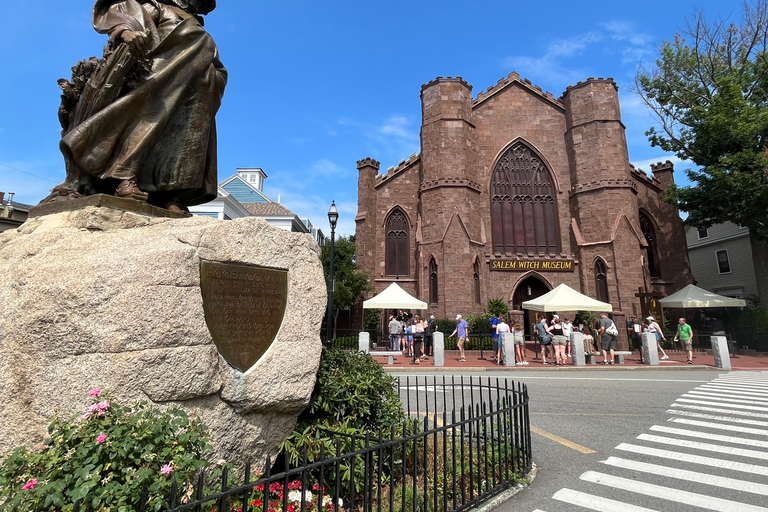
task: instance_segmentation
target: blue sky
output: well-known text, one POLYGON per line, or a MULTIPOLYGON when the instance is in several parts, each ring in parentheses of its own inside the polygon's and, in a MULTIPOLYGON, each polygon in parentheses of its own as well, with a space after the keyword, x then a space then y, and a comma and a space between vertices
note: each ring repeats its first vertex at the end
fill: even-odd
MULTIPOLYGON (((674 158, 649 145, 643 133, 654 123, 646 108, 630 90, 638 65, 652 65, 662 40, 671 39, 696 8, 703 8, 709 17, 720 15, 739 21, 741 3, 734 1, 561 2, 394 0, 387 2, 218 0, 219 7, 207 17, 206 27, 217 43, 222 60, 229 72, 229 82, 218 117, 219 181, 231 175, 237 167, 262 167, 267 174, 265 192, 301 216, 308 216, 328 234, 326 211, 334 198, 340 210, 339 234, 353 234, 357 203, 357 160, 369 156, 381 161, 382 171, 419 149, 420 86, 438 76, 461 76, 474 86, 474 96, 514 70, 557 97, 571 84, 589 77, 612 77, 618 82, 631 162, 648 172, 650 163, 674 158)), ((60 94, 55 80, 70 77, 70 68, 83 58, 100 55, 107 38, 94 32, 89 23, 93 0, 30 0, 4 3, 0 29, 0 57, 2 64, 0 130, 0 191, 16 192, 15 201, 35 204, 64 178, 63 160, 57 147, 61 131, 56 117, 60 94)), ((683 183, 685 163, 677 165, 676 180, 683 183)))

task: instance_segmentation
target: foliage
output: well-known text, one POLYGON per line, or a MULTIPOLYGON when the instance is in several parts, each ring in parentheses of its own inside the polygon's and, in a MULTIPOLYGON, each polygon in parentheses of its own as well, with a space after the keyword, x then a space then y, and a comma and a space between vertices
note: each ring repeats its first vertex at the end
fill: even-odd
POLYGON ((599 320, 599 316, 595 312, 587 311, 578 311, 573 322, 574 325, 582 324, 586 327, 592 328, 599 320))
POLYGON ((478 316, 470 314, 467 315, 466 319, 469 329, 469 334, 491 334, 490 315, 487 311, 478 316))
MULTIPOLYGON (((354 234, 349 236, 341 236, 336 239, 334 245, 334 279, 336 284, 333 299, 335 312, 352 307, 364 291, 370 290, 368 273, 358 269, 355 258, 356 251, 354 234)), ((321 257, 327 284, 329 283, 330 249, 330 242, 322 247, 322 253, 321 257)))
POLYGON ((159 510, 168 505, 167 500, 173 478, 183 484, 189 482, 207 463, 201 455, 210 448, 207 428, 196 418, 190 418, 183 410, 173 409, 163 412, 140 401, 131 408, 124 407, 113 401, 107 392, 93 390, 90 394, 94 402, 83 415, 64 418, 58 414, 54 415, 48 429, 50 437, 39 450, 29 450, 24 447, 17 448, 6 458, 0 470, 0 500, 3 510, 37 510, 70 511, 77 500, 81 502, 81 511, 138 510, 139 497, 144 487, 149 489, 148 510, 159 510))
POLYGON ((505 300, 500 298, 494 299, 487 299, 487 306, 486 311, 492 316, 497 317, 503 316, 507 317, 509 312, 509 308, 508 304, 505 300))
POLYGON ((444 318, 442 319, 436 319, 436 324, 438 328, 438 331, 443 333, 446 339, 456 328, 457 324, 456 320, 449 318, 444 318))
MULTIPOLYGON (((663 42, 654 71, 640 71, 636 79, 636 90, 650 108, 661 127, 661 132, 652 127, 647 133, 652 144, 696 164, 700 169, 686 171, 694 186, 680 187, 671 184, 666 191, 667 200, 688 214, 686 225, 702 228, 729 221, 749 228, 754 257, 759 261, 758 268, 768 266, 768 254, 763 250, 768 242, 768 109, 768 0, 757 0, 753 6, 746 4, 740 25, 719 20, 708 22, 700 10, 674 40, 663 42)), ((768 275, 758 279, 761 303, 768 307, 768 275)))

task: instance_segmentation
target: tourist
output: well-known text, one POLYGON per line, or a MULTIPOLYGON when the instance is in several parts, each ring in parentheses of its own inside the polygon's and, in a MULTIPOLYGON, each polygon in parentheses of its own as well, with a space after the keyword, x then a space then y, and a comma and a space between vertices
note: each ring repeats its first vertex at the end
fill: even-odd
POLYGON ((566 317, 563 321, 562 325, 564 334, 566 339, 566 353, 568 358, 572 358, 572 352, 571 335, 573 331, 573 325, 571 321, 566 317))
POLYGON ((494 355, 496 364, 502 364, 503 360, 503 334, 510 332, 510 327, 505 321, 504 317, 502 315, 498 320, 496 325, 494 329, 497 335, 494 339, 494 355))
POLYGON ((594 338, 588 326, 586 329, 578 329, 582 332, 583 338, 584 349, 585 355, 596 355, 597 351, 594 338))
POLYGON ((633 347, 637 347, 639 351, 640 359, 640 364, 644 363, 644 356, 643 347, 640 334, 640 327, 637 321, 637 315, 632 314, 626 324, 627 331, 628 333, 628 337, 632 342, 633 347))
POLYGON ((618 331, 613 321, 609 318, 607 313, 604 312, 599 315, 601 316, 599 332, 601 346, 604 359, 602 364, 614 364, 615 351, 617 341, 618 331), (610 355, 610 359, 608 359, 608 355, 610 355))
POLYGON ((433 356, 433 334, 439 329, 435 321, 434 315, 430 315, 429 321, 425 330, 425 355, 424 359, 429 359, 425 356, 433 356))
POLYGON ((515 347, 516 361, 516 365, 528 365, 525 354, 525 341, 524 337, 525 335, 523 325, 519 322, 515 322, 513 328, 513 336, 515 347))
POLYGON ((459 351, 459 362, 465 362, 466 360, 464 350, 464 342, 466 341, 469 330, 467 322, 463 319, 461 314, 458 314, 456 318, 457 323, 457 327, 449 337, 450 338, 458 334, 457 347, 459 351))
POLYGON ((657 348, 661 351, 663 355, 660 359, 665 360, 669 358, 661 345, 660 340, 667 341, 660 326, 655 320, 653 316, 650 316, 645 319, 648 321, 648 331, 654 333, 657 341, 657 348))
POLYGON ((566 356, 565 352, 566 346, 566 340, 562 324, 558 315, 553 316, 553 324, 547 328, 548 333, 552 336, 552 344, 555 353, 554 357, 553 364, 557 366, 566 366, 566 356))
POLYGON ((400 349, 399 339, 400 335, 400 322, 396 319, 395 319, 394 315, 390 314, 388 327, 390 336, 390 350, 399 351, 400 349))
POLYGON ((499 334, 497 330, 497 326, 500 320, 495 316, 492 315, 489 319, 493 345, 494 349, 494 358, 499 359, 495 357, 497 352, 500 348, 500 339, 499 334))
MULTIPOLYGON (((551 346, 551 336, 548 330, 546 316, 543 316, 539 322, 535 324, 535 328, 541 344, 541 353, 544 365, 549 364, 547 361, 546 356, 547 347, 551 346)), ((553 363, 554 365, 554 351, 550 347, 550 351, 552 351, 552 355, 553 363)))
POLYGON ((692 352, 693 333, 692 328, 686 322, 686 318, 680 317, 677 332, 674 339, 675 343, 679 339, 684 345, 687 352, 687 364, 693 364, 692 358, 693 350, 692 352))
POLYGON ((423 359, 424 354, 423 347, 425 327, 419 315, 415 315, 412 327, 413 337, 413 362, 418 365, 423 359))

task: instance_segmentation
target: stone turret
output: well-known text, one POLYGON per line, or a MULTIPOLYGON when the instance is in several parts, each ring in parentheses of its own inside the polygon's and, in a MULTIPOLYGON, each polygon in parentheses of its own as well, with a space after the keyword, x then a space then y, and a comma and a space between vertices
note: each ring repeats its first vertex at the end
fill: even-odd
POLYGON ((356 236, 355 241, 357 262, 361 269, 371 269, 369 260, 375 257, 376 227, 376 203, 375 182, 381 164, 376 160, 368 157, 356 162, 359 173, 358 180, 358 213, 356 219, 356 236))
POLYGON ((655 164, 651 164, 651 169, 653 174, 659 181, 662 189, 666 189, 670 184, 674 183, 674 164, 668 160, 665 162, 659 162, 655 164))

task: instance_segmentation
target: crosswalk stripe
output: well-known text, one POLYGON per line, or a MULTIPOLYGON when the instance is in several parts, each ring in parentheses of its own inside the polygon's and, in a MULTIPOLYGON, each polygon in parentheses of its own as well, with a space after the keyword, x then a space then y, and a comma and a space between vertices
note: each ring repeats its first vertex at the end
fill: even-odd
POLYGON ((598 496, 591 495, 581 492, 566 488, 562 488, 553 495, 553 499, 597 511, 602 512, 613 512, 617 511, 628 512, 656 512, 654 510, 625 503, 598 496))
POLYGON ((768 460, 768 453, 745 449, 741 448, 731 447, 707 443, 703 443, 681 439, 670 438, 648 434, 640 434, 636 439, 675 446, 679 448, 688 448, 714 452, 723 455, 731 455, 764 460, 768 460))
POLYGON ((689 437, 694 437, 700 439, 706 439, 710 440, 750 446, 762 448, 768 448, 768 441, 755 440, 731 436, 726 436, 722 435, 684 429, 673 428, 664 426, 654 425, 649 428, 649 430, 689 437))
POLYGON ((645 483, 592 471, 588 471, 581 475, 580 479, 586 481, 624 490, 688 505, 699 508, 721 512, 768 512, 768 508, 761 507, 719 498, 661 486, 649 483, 645 483))
POLYGON ((693 390, 686 394, 682 397, 705 398, 714 399, 720 401, 724 401, 736 403, 751 404, 755 405, 768 406, 768 400, 758 399, 754 398, 748 399, 740 399, 721 394, 707 393, 693 390))
POLYGON ((675 401, 677 402, 688 403, 706 405, 726 405, 733 408, 749 410, 756 411, 761 411, 768 412, 768 407, 760 407, 748 405, 743 405, 735 403, 728 401, 728 403, 722 404, 715 402, 710 399, 706 401, 700 400, 695 400, 683 398, 680 398, 675 401))
POLYGON ((718 389, 706 388, 697 388, 689 393, 698 394, 711 394, 716 396, 731 397, 740 397, 753 400, 764 401, 768 400, 766 397, 766 391, 758 392, 747 392, 735 390, 716 388, 718 389))
POLYGON ((707 390, 732 392, 748 396, 758 396, 760 397, 765 396, 766 391, 768 391, 768 388, 764 389, 757 389, 749 391, 746 391, 740 388, 729 386, 714 386, 707 385, 696 388, 698 390, 707 390))
POLYGON ((672 403, 671 407, 683 408, 688 409, 715 412, 731 414, 743 416, 762 418, 768 418, 768 414, 764 414, 753 412, 733 410, 734 409, 727 409, 710 407, 690 405, 676 403, 672 403))
POLYGON ((654 448, 626 443, 622 443, 615 448, 617 449, 634 453, 689 463, 701 465, 764 476, 768 476, 768 466, 763 466, 743 463, 708 457, 654 448))
POLYGON ((768 422, 763 421, 732 417, 733 416, 723 416, 706 414, 687 411, 675 410, 671 409, 666 411, 667 414, 673 414, 675 415, 722 421, 759 426, 764 426, 768 427, 768 422))
POLYGON ((693 420, 682 418, 671 418, 667 421, 678 423, 704 427, 720 430, 724 430, 757 435, 768 436, 768 430, 736 426, 737 425, 731 425, 693 420))
POLYGON ((602 463, 607 465, 640 472, 653 474, 665 477, 681 479, 687 481, 701 483, 710 486, 720 487, 755 494, 768 495, 768 485, 731 478, 702 473, 649 463, 629 460, 617 457, 610 457, 602 463))

